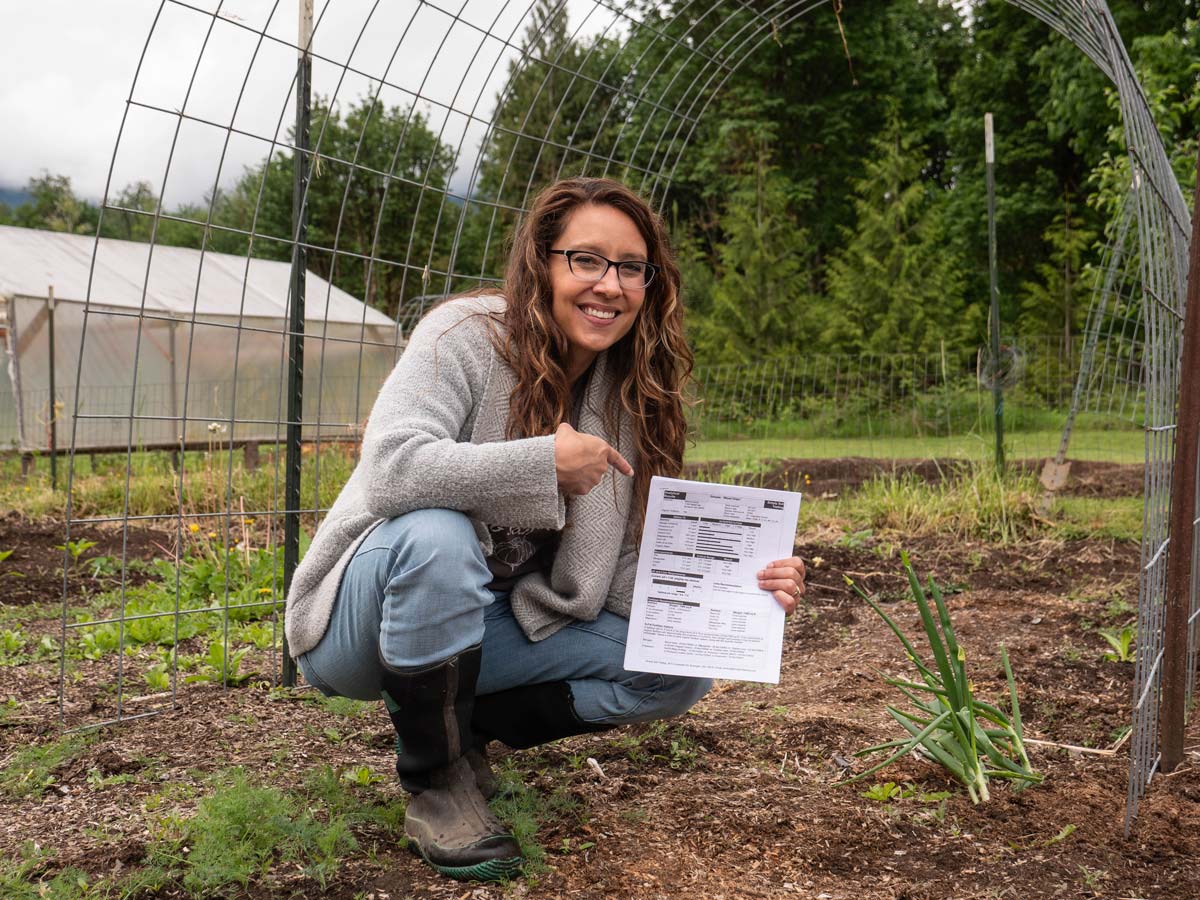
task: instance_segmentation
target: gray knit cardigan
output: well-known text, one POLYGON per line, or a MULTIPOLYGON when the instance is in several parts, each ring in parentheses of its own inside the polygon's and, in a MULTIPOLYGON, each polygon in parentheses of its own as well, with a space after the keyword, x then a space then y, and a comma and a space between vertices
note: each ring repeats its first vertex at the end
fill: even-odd
MULTIPOLYGON (((299 656, 317 645, 327 628, 343 573, 358 546, 375 523, 419 509, 444 508, 464 511, 472 520, 485 553, 492 552, 487 525, 563 530, 550 573, 534 572, 519 579, 510 596, 513 612, 530 640, 543 640, 574 620, 594 620, 603 608, 628 618, 638 550, 629 533, 632 480, 610 469, 598 486, 585 496, 564 498, 557 488, 553 435, 517 440, 505 440, 510 398, 516 376, 495 352, 490 335, 502 326, 487 314, 504 310, 502 297, 452 299, 427 315, 414 330, 405 351, 378 394, 365 431, 360 461, 323 522, 295 573, 287 599, 285 628, 291 655, 299 656)), ((606 433, 602 412, 612 384, 603 352, 597 359, 579 416, 578 430, 605 438, 636 467, 630 423, 622 416, 618 436, 606 433)))

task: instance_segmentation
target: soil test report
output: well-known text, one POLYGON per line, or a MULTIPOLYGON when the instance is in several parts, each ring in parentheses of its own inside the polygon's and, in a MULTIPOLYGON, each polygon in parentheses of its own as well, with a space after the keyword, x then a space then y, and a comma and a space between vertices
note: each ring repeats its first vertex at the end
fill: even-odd
POLYGON ((757 572, 769 563, 792 555, 801 498, 800 493, 654 477, 651 483, 635 583, 624 665, 628 670, 773 683, 778 683, 785 615, 771 593, 757 586, 757 572))

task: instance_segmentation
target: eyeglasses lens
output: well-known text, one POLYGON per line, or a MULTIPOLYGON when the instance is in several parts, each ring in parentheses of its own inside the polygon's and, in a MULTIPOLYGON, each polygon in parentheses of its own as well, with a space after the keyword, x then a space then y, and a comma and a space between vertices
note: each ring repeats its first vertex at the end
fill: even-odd
MULTIPOLYGON (((597 281, 601 280, 607 272, 610 264, 606 259, 592 254, 574 253, 568 255, 568 263, 573 274, 586 280, 597 281)), ((617 270, 618 281, 624 286, 631 288, 641 288, 646 286, 653 280, 654 268, 643 262, 627 261, 613 264, 617 270)))

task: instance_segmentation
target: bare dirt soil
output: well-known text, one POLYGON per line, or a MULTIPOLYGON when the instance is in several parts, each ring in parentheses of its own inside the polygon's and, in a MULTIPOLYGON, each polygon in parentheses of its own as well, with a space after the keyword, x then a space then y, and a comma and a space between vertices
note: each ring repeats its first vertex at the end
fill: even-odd
MULTIPOLYGON (((974 463, 964 460, 899 459, 889 460, 864 457, 843 457, 826 459, 789 459, 771 463, 769 471, 750 475, 735 473, 734 479, 765 488, 799 490, 814 498, 835 497, 877 477, 908 474, 931 483, 937 483, 969 468, 974 463)), ((1142 493, 1144 465, 1090 461, 1071 461, 1068 481, 1060 493, 1065 495, 1114 498, 1136 495, 1142 493)), ((711 477, 719 475, 727 464, 720 461, 691 464, 685 467, 684 478, 711 477)), ((1046 460, 1020 460, 1012 465, 1035 476, 1041 473, 1046 460)))
MULTIPOLYGON (((492 746, 492 756, 544 797, 568 801, 548 806, 537 839, 547 851, 545 870, 507 886, 465 885, 437 877, 384 831, 357 826, 360 852, 348 857, 324 889, 294 864, 279 863, 264 877, 228 894, 241 899, 330 897, 339 900, 419 898, 715 898, 805 897, 817 900, 917 900, 921 898, 1200 898, 1200 735, 1193 726, 1186 765, 1152 784, 1129 837, 1124 834, 1132 664, 1106 661, 1098 629, 1127 623, 1137 599, 1138 546, 1113 541, 1037 541, 1007 546, 928 539, 908 546, 917 570, 943 584, 978 695, 1004 704, 998 643, 1009 647, 1029 739, 1032 762, 1046 782, 1017 794, 995 781, 991 802, 976 806, 938 766, 910 758, 853 786, 834 784, 864 765, 853 752, 898 734, 884 707, 904 700, 882 677, 911 673, 897 640, 843 582, 846 574, 881 598, 898 623, 915 638, 920 629, 891 543, 816 531, 802 534, 796 549, 810 564, 808 605, 789 620, 780 685, 721 682, 691 713, 660 728, 645 726, 574 738, 528 752, 492 746), (883 802, 862 796, 871 783, 913 784, 913 794, 883 802)), ((103 881, 139 867, 163 814, 190 815, 211 774, 238 764, 266 783, 289 789, 317 765, 364 766, 384 775, 392 766, 390 729, 381 707, 347 718, 306 692, 281 691, 255 678, 238 689, 181 684, 178 702, 158 715, 103 729, 81 753, 60 765, 45 793, 20 799, 0 794, 0 856, 18 854, 30 840, 57 853, 34 874, 46 876, 72 865, 103 881)), ((0 768, 20 750, 58 738, 56 659, 0 668, 0 697, 17 703, 0 721, 0 768)), ((67 724, 116 716, 116 660, 72 661, 67 724)), ((835 491, 867 476, 859 463, 796 464, 835 491)), ((21 547, 42 527, 9 518, 0 519, 0 548, 21 547)), ((20 622, 27 634, 59 634, 56 618, 20 622)), ((270 674, 276 662, 266 653, 249 658, 244 668, 270 674)), ((399 802, 401 794, 390 778, 373 785, 374 794, 399 802)), ((133 542, 147 558, 159 553, 150 534, 133 542)), ((62 596, 60 579, 35 599, 44 604, 62 596)), ((186 897, 178 887, 154 896, 186 897)))
MULTIPOLYGON (((64 589, 64 560, 68 558, 64 523, 52 520, 31 521, 11 511, 0 514, 0 552, 13 551, 0 565, 0 603, 9 606, 52 603, 61 603, 64 589)), ((114 526, 74 526, 70 534, 71 543, 81 547, 80 542, 94 542, 94 546, 82 551, 76 563, 68 566, 68 596, 77 596, 89 589, 120 584, 120 578, 92 578, 87 563, 103 555, 115 560, 118 570, 123 551, 127 559, 145 560, 169 556, 166 548, 173 542, 168 535, 146 529, 130 528, 127 533, 114 526)), ((127 584, 142 583, 146 575, 134 569, 126 575, 127 584)))

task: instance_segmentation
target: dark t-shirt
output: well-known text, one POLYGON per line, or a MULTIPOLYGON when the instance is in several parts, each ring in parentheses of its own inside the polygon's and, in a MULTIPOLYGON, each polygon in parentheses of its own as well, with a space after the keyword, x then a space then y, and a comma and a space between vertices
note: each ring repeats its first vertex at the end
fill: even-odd
MULTIPOLYGON (((494 577, 487 587, 493 591, 504 592, 510 591, 521 577, 535 571, 550 571, 562 532, 552 529, 509 528, 502 526, 489 525, 488 529, 492 537, 493 549, 486 562, 494 577)), ((569 420, 572 427, 577 427, 580 411, 591 374, 590 369, 572 385, 572 398, 569 420)))

